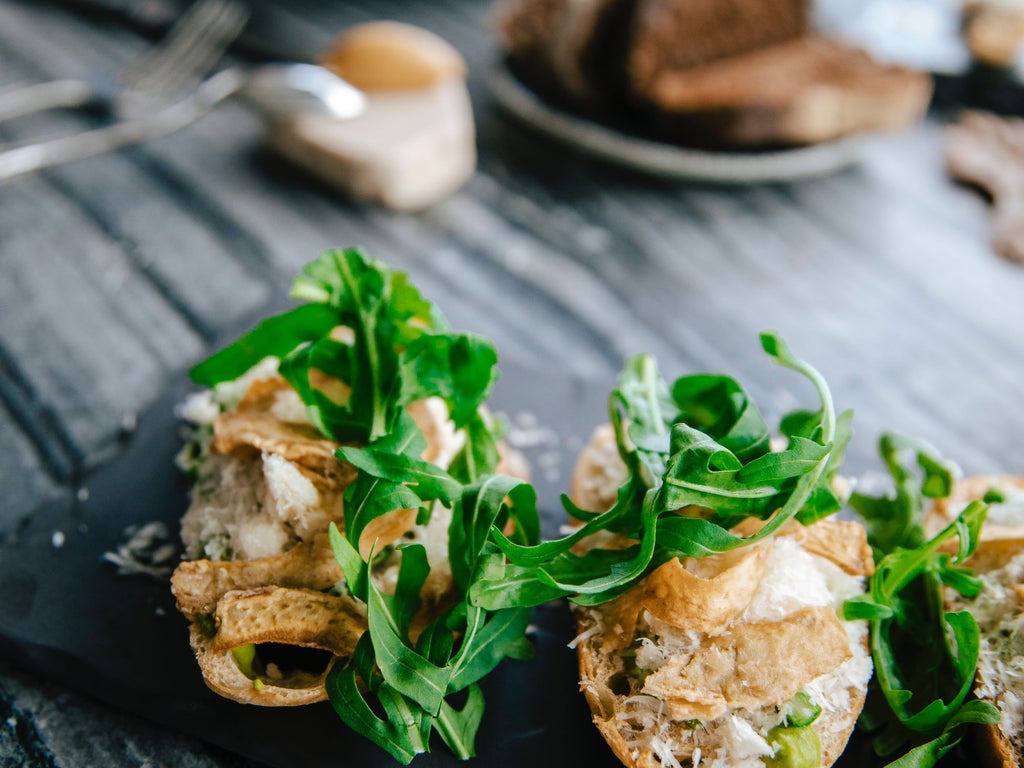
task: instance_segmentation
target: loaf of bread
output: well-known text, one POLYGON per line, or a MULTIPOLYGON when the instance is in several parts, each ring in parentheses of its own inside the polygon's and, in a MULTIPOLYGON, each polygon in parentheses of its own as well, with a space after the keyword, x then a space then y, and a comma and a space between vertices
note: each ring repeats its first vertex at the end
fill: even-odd
POLYGON ((667 141, 705 147, 760 147, 813 144, 861 132, 901 128, 923 116, 933 90, 928 75, 876 62, 865 51, 810 33, 808 2, 801 0, 693 2, 689 0, 502 0, 498 15, 498 36, 515 73, 541 94, 616 120, 625 117, 640 130, 667 141))
POLYGON ((497 5, 497 33, 501 46, 510 55, 519 73, 534 87, 581 105, 607 102, 618 98, 625 88, 624 58, 626 54, 622 29, 630 22, 633 0, 578 0, 574 3, 563 0, 505 0, 497 5))
MULTIPOLYGON (((824 520, 808 527, 792 522, 770 539, 725 554, 665 562, 619 598, 595 607, 575 609, 579 633, 576 640, 581 684, 598 729, 622 763, 633 768, 696 766, 831 765, 842 753, 862 707, 872 666, 868 652, 866 622, 843 622, 837 612, 846 599, 862 592, 874 565, 863 528, 855 523, 824 520)), ((573 499, 575 503, 609 505, 624 470, 614 448, 614 433, 607 426, 598 430, 579 458, 573 479, 573 499)))

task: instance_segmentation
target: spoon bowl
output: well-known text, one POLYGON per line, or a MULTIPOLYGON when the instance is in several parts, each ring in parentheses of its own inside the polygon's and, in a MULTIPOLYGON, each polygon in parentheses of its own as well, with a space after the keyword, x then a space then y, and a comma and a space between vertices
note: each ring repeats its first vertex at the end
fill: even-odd
POLYGON ((366 99, 363 93, 325 68, 316 64, 286 64, 264 65, 249 75, 239 94, 246 102, 272 117, 303 113, 323 114, 341 119, 349 119, 359 116, 366 108, 366 99))

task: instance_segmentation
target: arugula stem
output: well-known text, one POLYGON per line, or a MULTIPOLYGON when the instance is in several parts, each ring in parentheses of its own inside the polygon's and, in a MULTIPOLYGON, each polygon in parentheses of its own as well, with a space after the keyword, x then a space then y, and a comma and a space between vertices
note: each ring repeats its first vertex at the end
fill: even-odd
MULTIPOLYGON (((375 321, 369 319, 366 313, 359 311, 356 315, 358 326, 357 337, 365 346, 368 362, 368 372, 373 386, 369 387, 372 400, 372 422, 370 441, 387 434, 386 412, 381 403, 384 396, 381 391, 380 372, 380 363, 375 330, 375 321)), ((360 282, 352 272, 349 261, 344 258, 336 258, 335 262, 346 287, 357 300, 357 306, 364 306, 360 289, 360 282)))
POLYGON ((830 443, 834 440, 835 434, 836 419, 833 401, 828 385, 821 373, 808 363, 794 356, 783 342, 778 337, 771 334, 762 334, 763 345, 767 336, 776 346, 776 352, 769 352, 779 364, 802 374, 810 380, 818 393, 822 406, 822 436, 820 442, 826 444, 830 443))
POLYGON ((773 515, 765 525, 756 533, 748 537, 739 539, 741 543, 736 546, 750 544, 770 537, 798 514, 812 493, 829 462, 832 448, 817 462, 812 470, 801 478, 783 507, 773 515))
POLYGON ((653 357, 646 355, 641 358, 641 374, 640 379, 644 386, 645 396, 652 415, 652 420, 655 431, 660 434, 666 433, 665 424, 660 402, 658 396, 658 386, 660 382, 660 377, 653 357))

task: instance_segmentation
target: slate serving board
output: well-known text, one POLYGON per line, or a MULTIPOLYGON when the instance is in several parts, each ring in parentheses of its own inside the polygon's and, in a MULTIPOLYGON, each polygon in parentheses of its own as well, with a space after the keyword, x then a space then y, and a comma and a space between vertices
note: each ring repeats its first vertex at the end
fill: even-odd
MULTIPOLYGON (((255 760, 280 768, 396 765, 384 752, 346 729, 328 704, 292 709, 267 709, 231 703, 207 691, 188 645, 186 622, 176 611, 166 582, 140 576, 120 576, 101 556, 125 540, 124 528, 156 520, 165 522, 174 534, 187 502, 187 487, 172 461, 181 444, 174 407, 190 389, 184 374, 141 419, 121 453, 89 476, 76 504, 47 506, 31 518, 16 540, 0 545, 0 654, 32 671, 119 707, 255 760), (54 531, 64 534, 63 545, 54 546, 54 531)), ((590 714, 579 692, 574 653, 565 647, 575 633, 564 601, 534 610, 535 661, 504 663, 483 685, 488 706, 478 738, 475 766, 542 765, 586 765, 598 768, 619 765, 590 723, 590 714)), ((516 425, 527 412, 556 434, 531 433, 544 439, 522 448, 533 463, 546 536, 555 536, 564 518, 557 498, 567 485, 575 452, 604 415, 608 382, 585 383, 542 374, 505 363, 492 403, 516 425)), ((866 738, 854 738, 839 766, 882 765, 870 753, 866 738)), ((453 766, 459 764, 440 743, 415 761, 418 766, 453 766)), ((949 766, 972 764, 962 756, 946 761, 949 766)))

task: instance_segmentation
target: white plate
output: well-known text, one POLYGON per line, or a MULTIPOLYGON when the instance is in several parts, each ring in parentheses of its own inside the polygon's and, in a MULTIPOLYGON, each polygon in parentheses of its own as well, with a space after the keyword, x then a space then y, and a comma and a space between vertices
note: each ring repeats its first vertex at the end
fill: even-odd
POLYGON ((690 149, 633 136, 595 122, 574 116, 549 105, 521 83, 502 63, 493 72, 490 80, 491 90, 501 106, 523 122, 586 153, 638 170, 662 177, 745 184, 792 180, 829 174, 860 160, 864 140, 858 136, 806 147, 784 150, 744 153, 690 149))

